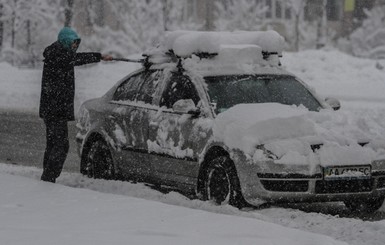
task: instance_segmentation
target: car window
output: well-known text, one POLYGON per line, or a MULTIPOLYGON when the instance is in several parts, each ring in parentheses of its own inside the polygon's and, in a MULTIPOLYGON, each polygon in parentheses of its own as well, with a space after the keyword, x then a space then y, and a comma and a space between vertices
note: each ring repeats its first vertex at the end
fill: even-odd
POLYGON ((119 86, 116 90, 114 94, 113 99, 115 101, 135 101, 137 94, 137 93, 139 89, 143 83, 146 72, 142 72, 137 74, 130 77, 119 86))
POLYGON ((179 101, 180 100, 185 100, 190 99, 197 105, 200 100, 198 93, 194 85, 187 76, 180 74, 173 74, 164 92, 160 101, 160 106, 165 106, 168 108, 172 108, 175 102, 179 101))
POLYGON ((146 75, 145 76, 144 82, 142 83, 140 88, 137 94, 136 100, 138 101, 142 101, 146 103, 151 104, 153 99, 156 88, 160 80, 162 73, 162 71, 158 70, 154 71, 148 71, 146 75))
POLYGON ((218 114, 237 104, 252 103, 266 103, 273 102, 290 105, 302 105, 313 111, 317 111, 321 108, 320 104, 308 90, 301 83, 291 76, 284 76, 272 75, 266 76, 245 75, 241 76, 228 76, 206 77, 205 79, 208 86, 208 91, 211 102, 216 104, 217 112, 218 114))

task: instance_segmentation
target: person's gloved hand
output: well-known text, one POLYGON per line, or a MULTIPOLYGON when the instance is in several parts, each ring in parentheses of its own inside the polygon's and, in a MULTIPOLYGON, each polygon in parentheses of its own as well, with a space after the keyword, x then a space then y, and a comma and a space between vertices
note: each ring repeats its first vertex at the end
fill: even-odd
POLYGON ((112 61, 113 59, 114 58, 110 55, 102 55, 101 59, 104 61, 112 61))

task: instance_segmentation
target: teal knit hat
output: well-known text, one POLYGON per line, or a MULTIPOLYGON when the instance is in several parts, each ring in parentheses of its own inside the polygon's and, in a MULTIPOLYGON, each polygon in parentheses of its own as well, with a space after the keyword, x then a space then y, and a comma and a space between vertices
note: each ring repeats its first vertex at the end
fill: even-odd
MULTIPOLYGON (((69 27, 65 27, 63 28, 62 28, 58 35, 58 40, 61 45, 65 48, 67 49, 71 49, 72 47, 72 43, 75 41, 79 43, 80 43, 81 40, 77 33, 71 28, 69 27)), ((74 51, 76 51, 75 49, 74 51)))

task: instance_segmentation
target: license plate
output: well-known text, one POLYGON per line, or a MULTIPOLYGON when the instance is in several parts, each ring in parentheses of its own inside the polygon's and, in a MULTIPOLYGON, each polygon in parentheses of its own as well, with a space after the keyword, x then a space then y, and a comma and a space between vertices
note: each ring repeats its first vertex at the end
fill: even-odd
POLYGON ((324 179, 326 180, 347 179, 367 179, 371 178, 371 166, 367 165, 363 166, 341 166, 325 167, 324 170, 324 179))

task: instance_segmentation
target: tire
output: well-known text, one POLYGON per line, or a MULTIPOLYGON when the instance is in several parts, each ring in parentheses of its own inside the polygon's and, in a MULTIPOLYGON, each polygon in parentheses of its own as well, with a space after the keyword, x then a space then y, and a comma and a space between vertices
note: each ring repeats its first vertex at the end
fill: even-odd
POLYGON ((360 213, 372 213, 378 210, 383 204, 385 197, 374 197, 364 200, 358 200, 344 201, 345 205, 350 211, 360 213))
POLYGON ((89 149, 86 154, 85 158, 84 169, 83 173, 90 178, 103 179, 115 179, 115 173, 113 161, 110 151, 106 143, 102 140, 97 140, 92 142, 89 149))
POLYGON ((207 201, 211 201, 217 205, 224 205, 228 204, 240 208, 246 206, 246 202, 244 199, 240 190, 240 186, 239 182, 233 162, 229 158, 225 156, 221 156, 214 159, 210 162, 208 164, 204 171, 203 180, 202 196, 203 200, 207 201))

